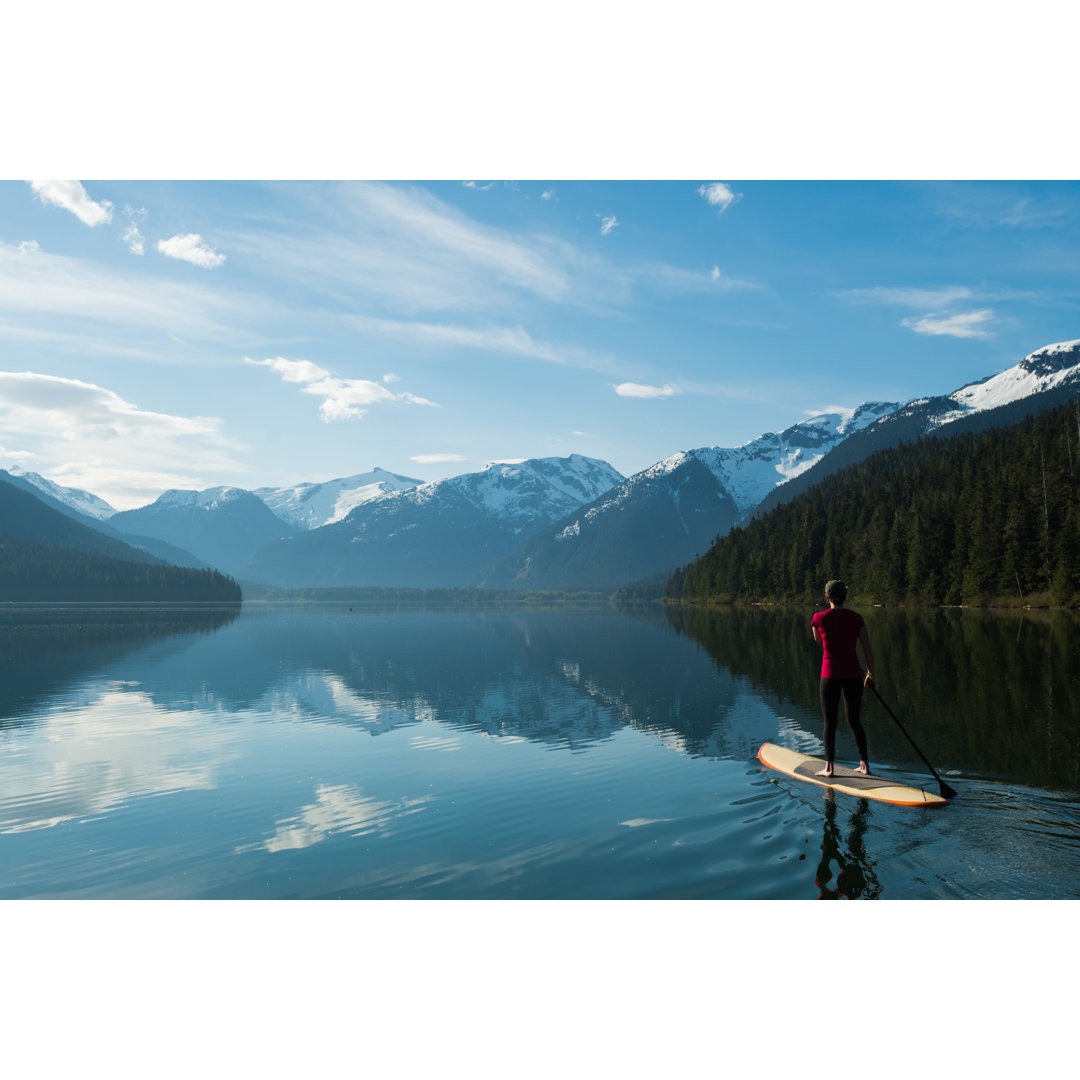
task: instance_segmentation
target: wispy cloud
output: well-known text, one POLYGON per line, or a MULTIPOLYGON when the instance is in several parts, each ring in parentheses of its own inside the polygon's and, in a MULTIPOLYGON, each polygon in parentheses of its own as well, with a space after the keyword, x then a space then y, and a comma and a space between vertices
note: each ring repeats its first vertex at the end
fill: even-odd
POLYGON ((138 227, 133 221, 124 231, 123 235, 123 239, 129 250, 133 254, 140 256, 144 254, 144 243, 138 227))
POLYGON ((175 235, 167 240, 159 240, 157 246, 159 252, 169 257, 188 262, 207 269, 219 267, 226 261, 226 255, 215 252, 198 234, 175 235))
POLYGON ((353 207, 364 212, 364 224, 385 236, 387 228, 393 226, 394 245, 404 244, 406 254, 413 244, 420 245, 414 254, 421 260, 449 261, 449 266, 459 272, 475 269, 493 271, 508 282, 549 299, 558 299, 566 293, 568 286, 566 275, 538 245, 523 241, 505 232, 474 222, 425 191, 417 189, 401 189, 383 184, 359 184, 346 189, 353 207))
POLYGON ((434 453, 432 454, 420 454, 411 456, 409 460, 421 464, 431 464, 451 462, 460 462, 468 459, 463 455, 454 453, 434 453))
MULTIPOLYGON (((24 327, 37 319, 52 328, 55 316, 73 316, 132 329, 142 327, 164 332, 183 329, 186 334, 232 336, 221 318, 233 323, 248 305, 248 298, 223 297, 201 286, 157 281, 143 274, 114 272, 87 260, 44 252, 35 242, 26 242, 17 246, 0 243, 0 311, 9 311, 24 327)), ((268 314, 265 303, 259 310, 268 314)))
POLYGON ((653 260, 616 260, 547 231, 519 233, 479 223, 425 190, 378 183, 361 183, 335 186, 293 185, 287 190, 291 198, 303 200, 316 219, 334 223, 286 236, 266 227, 219 232, 222 244, 234 255, 259 266, 260 270, 321 290, 326 311, 336 306, 341 312, 378 311, 410 319, 429 312, 508 313, 519 319, 523 304, 536 300, 609 314, 636 302, 647 289, 699 291, 720 288, 757 287, 724 274, 710 279, 709 268, 689 269, 653 260))
POLYGON ((904 319, 902 324, 919 334, 963 338, 989 338, 994 336, 992 331, 985 328, 985 324, 994 321, 994 312, 990 308, 946 316, 928 315, 904 319))
POLYGON ((264 227, 219 233, 229 252, 259 265, 262 270, 322 290, 325 305, 355 312, 359 303, 369 310, 372 305, 409 317, 423 311, 486 311, 518 308, 523 300, 534 298, 557 303, 582 304, 568 265, 568 248, 552 238, 520 235, 479 223, 421 188, 402 188, 380 183, 357 183, 327 187, 320 185, 291 185, 288 194, 303 201, 322 225, 300 232, 279 233, 264 227))
POLYGON ((144 242, 135 218, 140 217, 146 218, 147 211, 144 207, 137 210, 126 204, 123 211, 128 218, 129 224, 122 234, 122 238, 131 253, 140 256, 144 254, 144 242))
POLYGON ((362 332, 400 340, 484 350, 539 359, 548 362, 598 371, 612 371, 615 359, 609 355, 595 353, 577 346, 555 344, 535 339, 525 328, 492 325, 477 327, 388 319, 363 316, 349 316, 349 323, 362 332))
POLYGON ((641 279, 649 281, 658 291, 682 293, 751 290, 761 290, 764 286, 754 281, 732 277, 715 265, 708 272, 698 269, 690 270, 664 263, 657 262, 638 266, 633 270, 641 279))
POLYGON ((607 216, 596 215, 601 218, 601 235, 607 235, 620 224, 614 214, 607 216))
POLYGON ((678 387, 669 383, 661 387, 625 382, 614 386, 616 394, 623 397, 640 398, 664 398, 674 396, 682 393, 678 387))
POLYGON ((543 191, 540 196, 542 201, 550 201, 556 198, 556 188, 552 188, 543 191))
POLYGON ((362 418, 372 404, 395 401, 437 407, 434 402, 406 392, 395 394, 383 384, 369 380, 342 378, 307 360, 290 360, 283 357, 271 358, 259 361, 244 357, 243 362, 250 365, 266 367, 280 375, 285 382, 299 384, 304 393, 322 398, 319 408, 320 418, 325 422, 362 418))
POLYGON ((740 193, 735 193, 727 184, 720 182, 712 182, 702 185, 697 189, 698 193, 709 205, 715 207, 721 215, 743 197, 740 193))
POLYGON ((994 337, 994 332, 986 327, 996 319, 996 312, 991 308, 962 312, 947 310, 961 303, 969 303, 976 298, 975 291, 965 286, 952 285, 931 288, 919 287, 877 287, 842 291, 837 295, 856 303, 875 304, 904 307, 911 309, 934 309, 919 315, 912 315, 902 319, 900 325, 922 335, 988 339, 994 337))
POLYGON ((490 191, 495 185, 495 181, 491 181, 483 185, 474 180, 462 181, 462 186, 473 189, 483 191, 490 191))
POLYGON ((92 490, 120 509, 145 504, 167 487, 201 487, 211 480, 246 472, 248 467, 233 456, 240 446, 223 435, 221 419, 210 417, 186 417, 144 410, 102 386, 78 380, 26 371, 0 373, 0 426, 14 449, 7 451, 33 463, 33 468, 58 483, 92 490), (176 463, 183 461, 185 473, 176 472, 176 463))
POLYGON ((959 301, 969 300, 973 294, 971 289, 965 286, 943 286, 935 288, 876 286, 878 287, 844 290, 837 295, 857 303, 893 305, 915 308, 940 308, 959 301))
POLYGON ((958 225, 977 229, 1016 228, 1037 229, 1062 227, 1075 217, 1080 207, 1076 199, 1063 197, 1060 192, 1035 198, 1014 185, 997 183, 991 184, 953 182, 934 185, 930 188, 936 198, 935 209, 937 214, 958 225))
POLYGON ((42 203, 61 207, 71 212, 85 224, 92 227, 110 222, 112 218, 112 203, 106 200, 97 203, 91 199, 81 182, 74 180, 34 180, 29 182, 35 193, 42 203))

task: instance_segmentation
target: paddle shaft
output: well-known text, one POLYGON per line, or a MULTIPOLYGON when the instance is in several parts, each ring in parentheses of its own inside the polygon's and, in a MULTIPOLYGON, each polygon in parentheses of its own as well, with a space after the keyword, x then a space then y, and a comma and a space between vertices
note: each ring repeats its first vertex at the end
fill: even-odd
POLYGON ((942 780, 934 768, 916 744, 904 726, 882 698, 872 681, 869 686, 883 707, 897 725, 938 782, 942 796, 946 798, 955 797, 958 793, 942 780))

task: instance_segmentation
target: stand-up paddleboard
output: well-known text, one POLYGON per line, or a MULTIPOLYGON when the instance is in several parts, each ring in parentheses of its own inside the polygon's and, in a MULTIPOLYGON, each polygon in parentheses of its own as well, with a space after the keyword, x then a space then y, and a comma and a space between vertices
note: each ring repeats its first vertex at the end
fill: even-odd
POLYGON ((855 796, 903 806, 945 806, 949 800, 919 788, 898 784, 895 780, 873 775, 865 775, 843 765, 834 764, 834 775, 828 778, 815 775, 825 764, 824 759, 813 757, 767 742, 760 747, 758 758, 763 764, 794 778, 855 796))

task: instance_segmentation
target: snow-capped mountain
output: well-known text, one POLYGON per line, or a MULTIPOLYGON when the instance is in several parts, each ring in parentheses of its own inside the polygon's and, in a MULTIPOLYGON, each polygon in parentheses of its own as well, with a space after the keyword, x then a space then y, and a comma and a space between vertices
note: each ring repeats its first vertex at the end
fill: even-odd
POLYGON ((57 501, 86 516, 99 520, 106 520, 116 513, 116 509, 104 500, 89 492, 80 489, 62 486, 49 480, 35 472, 25 470, 18 466, 12 466, 5 470, 12 476, 20 477, 57 501))
POLYGON ((92 514, 101 529, 177 562, 191 554, 237 577, 284 586, 343 586, 549 588, 608 590, 670 571, 706 550, 718 534, 810 487, 829 474, 900 442, 1007 424, 1080 396, 1080 339, 1044 346, 1011 368, 943 396, 916 399, 903 404, 872 402, 853 409, 824 412, 735 448, 710 447, 678 452, 626 480, 606 463, 578 455, 492 464, 481 471, 426 484, 381 469, 323 483, 249 491, 233 487, 165 492, 153 505, 115 514, 104 500, 15 468, 12 483, 41 492, 41 498, 84 520, 92 514), (188 550, 177 557, 149 547, 162 541, 188 550))
POLYGON ((767 433, 735 449, 706 448, 675 454, 640 474, 645 481, 658 480, 667 473, 675 472, 691 457, 696 458, 714 476, 731 498, 742 515, 755 508, 770 491, 809 470, 840 442, 896 410, 897 403, 872 402, 850 409, 821 413, 777 433, 767 433))
POLYGON ((946 396, 915 399, 903 405, 838 444, 815 465, 764 498, 754 512, 763 513, 801 493, 824 478, 881 450, 926 436, 945 437, 951 434, 1002 426, 1076 398, 1080 390, 1080 339, 1044 346, 1005 371, 963 387, 946 396))
POLYGON ((1010 423, 1027 413, 1047 408, 1080 390, 1080 340, 1042 347, 1005 372, 963 387, 946 397, 918 399, 907 403, 867 403, 853 410, 820 414, 776 434, 767 433, 735 449, 705 448, 676 454, 633 476, 601 498, 536 535, 485 577, 485 586, 506 588, 576 588, 611 589, 672 570, 703 553, 717 536, 754 514, 792 497, 830 473, 861 460, 877 450, 929 434, 940 435, 967 427, 1010 423))
POLYGON ((575 456, 489 464, 484 470, 389 493, 360 504, 342 520, 264 547, 253 559, 247 576, 256 581, 281 585, 383 586, 433 588, 470 586, 487 565, 508 555, 522 540, 622 481, 623 477, 606 462, 575 456))
POLYGON ((262 500, 244 489, 225 486, 200 491, 173 489, 166 491, 153 503, 137 509, 116 513, 108 523, 115 528, 134 534, 157 538, 189 551, 218 569, 234 576, 242 575, 252 554, 271 540, 297 532, 296 528, 275 515, 262 500))
POLYGON ((749 514, 771 490, 808 470, 840 442, 895 409, 895 403, 868 403, 855 409, 821 413, 780 432, 765 434, 735 449, 712 447, 677 453, 622 482, 600 498, 527 541, 511 558, 491 569, 483 584, 499 588, 612 589, 674 568, 706 550, 719 533, 725 532, 749 514))
POLYGON ((320 483, 307 482, 284 488, 258 488, 253 491, 279 518, 301 529, 312 529, 342 520, 357 506, 390 492, 418 487, 423 481, 398 475, 376 467, 370 472, 320 483))
POLYGON ((939 427, 979 412, 984 412, 998 408, 1080 382, 1080 339, 1046 346, 1030 354, 1017 365, 982 381, 962 388, 949 395, 948 400, 955 404, 955 408, 932 421, 932 427, 939 427))

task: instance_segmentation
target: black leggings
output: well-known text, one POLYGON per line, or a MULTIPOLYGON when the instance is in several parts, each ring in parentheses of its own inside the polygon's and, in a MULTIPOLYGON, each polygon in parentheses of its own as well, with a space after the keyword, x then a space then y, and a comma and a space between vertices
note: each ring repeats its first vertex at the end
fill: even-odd
POLYGON ((820 682, 820 698, 824 722, 825 759, 831 764, 835 758, 835 736, 840 699, 843 695, 845 716, 856 743, 861 760, 868 761, 866 734, 860 720, 861 703, 863 694, 863 678, 822 678, 820 682))

